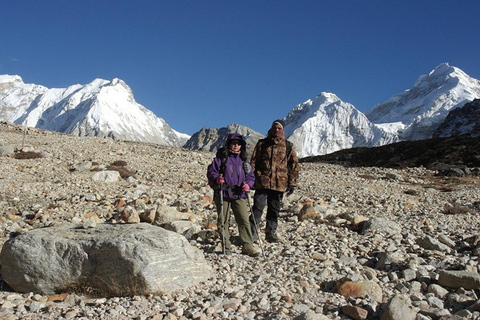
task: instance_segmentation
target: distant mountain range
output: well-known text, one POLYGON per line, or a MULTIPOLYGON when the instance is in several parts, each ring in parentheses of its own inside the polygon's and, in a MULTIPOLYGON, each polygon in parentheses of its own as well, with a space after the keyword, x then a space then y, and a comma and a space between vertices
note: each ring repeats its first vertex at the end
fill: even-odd
MULTIPOLYGON (((336 151, 350 148, 379 146, 405 140, 430 139, 441 126, 449 113, 480 97, 480 81, 469 76, 461 70, 444 62, 427 74, 420 76, 413 87, 375 106, 364 114, 357 109, 353 105, 343 101, 333 93, 324 92, 296 106, 284 117, 286 137, 293 142, 300 157, 328 154, 336 151)), ((49 89, 40 85, 25 84, 20 76, 0 75, 0 120, 26 125, 43 129, 84 136, 98 136, 124 140, 141 141, 174 146, 183 146, 190 149, 212 151, 223 145, 229 132, 238 132, 246 136, 249 145, 253 146, 263 135, 245 126, 232 124, 224 128, 202 128, 192 136, 175 131, 163 120, 135 101, 132 91, 121 79, 105 80, 97 79, 86 85, 75 85, 62 89, 49 89)), ((449 132, 459 134, 475 127, 476 119, 468 120, 469 125, 449 119, 449 132)), ((446 130, 442 134, 449 134, 446 130)))

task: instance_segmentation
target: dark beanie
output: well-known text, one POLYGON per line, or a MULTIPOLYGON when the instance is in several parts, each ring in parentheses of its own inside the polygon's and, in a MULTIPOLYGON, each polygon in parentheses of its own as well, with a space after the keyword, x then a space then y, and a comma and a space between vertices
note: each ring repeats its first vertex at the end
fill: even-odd
POLYGON ((283 120, 277 119, 278 120, 274 120, 271 126, 272 128, 276 123, 282 126, 283 129, 285 125, 283 120))

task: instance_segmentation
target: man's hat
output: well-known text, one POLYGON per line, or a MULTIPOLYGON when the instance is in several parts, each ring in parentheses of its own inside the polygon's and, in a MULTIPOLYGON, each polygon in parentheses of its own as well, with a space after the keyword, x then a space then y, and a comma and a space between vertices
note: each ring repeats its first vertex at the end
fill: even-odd
POLYGON ((278 119, 274 121, 273 122, 271 127, 272 127, 276 124, 280 125, 283 129, 284 128, 284 124, 285 125, 283 120, 278 119))

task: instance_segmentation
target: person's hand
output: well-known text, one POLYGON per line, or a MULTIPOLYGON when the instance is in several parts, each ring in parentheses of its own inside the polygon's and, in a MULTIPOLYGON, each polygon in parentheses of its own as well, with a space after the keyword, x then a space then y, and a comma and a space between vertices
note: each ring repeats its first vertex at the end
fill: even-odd
POLYGON ((288 186, 286 191, 286 195, 289 196, 292 194, 293 194, 295 187, 293 186, 288 186))
POLYGON ((246 183, 244 185, 243 183, 242 189, 244 192, 248 192, 250 190, 250 186, 246 183))
POLYGON ((216 180, 216 183, 219 185, 221 185, 225 183, 225 181, 222 175, 219 175, 216 180))

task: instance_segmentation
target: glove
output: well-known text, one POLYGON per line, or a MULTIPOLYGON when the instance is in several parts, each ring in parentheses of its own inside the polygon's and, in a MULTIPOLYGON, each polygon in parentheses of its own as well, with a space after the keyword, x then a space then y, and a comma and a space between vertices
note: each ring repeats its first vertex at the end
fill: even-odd
POLYGON ((250 190, 250 186, 246 183, 244 185, 243 183, 242 189, 244 192, 248 192, 250 190))
POLYGON ((216 183, 219 185, 221 185, 225 183, 225 180, 222 175, 219 175, 216 180, 216 183))
POLYGON ((288 196, 292 194, 293 194, 295 187, 293 186, 288 186, 286 191, 286 195, 288 196))

